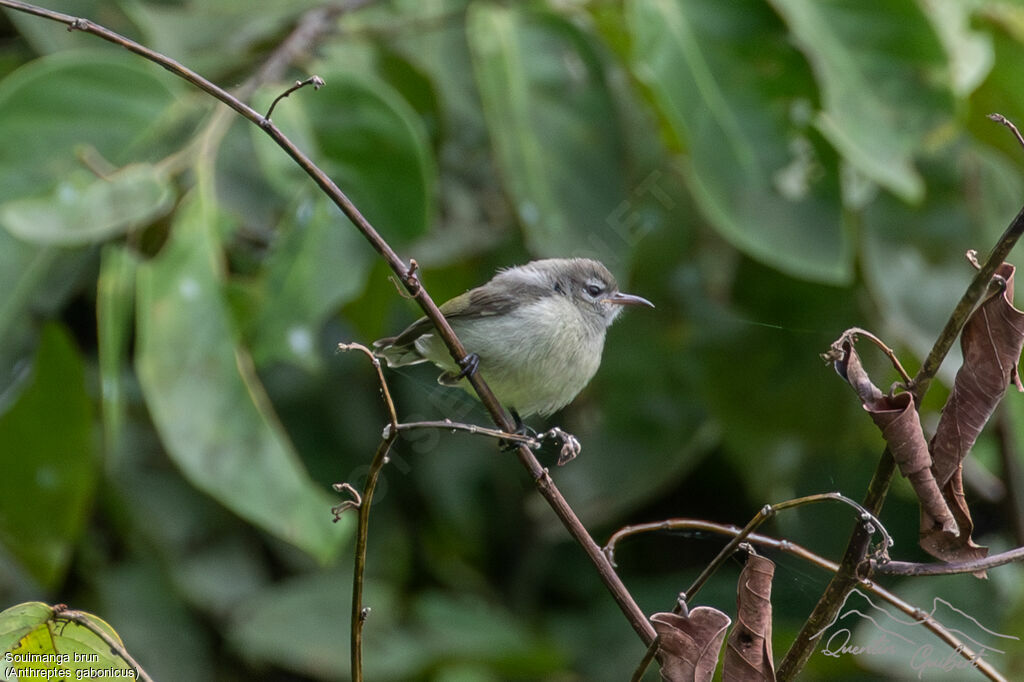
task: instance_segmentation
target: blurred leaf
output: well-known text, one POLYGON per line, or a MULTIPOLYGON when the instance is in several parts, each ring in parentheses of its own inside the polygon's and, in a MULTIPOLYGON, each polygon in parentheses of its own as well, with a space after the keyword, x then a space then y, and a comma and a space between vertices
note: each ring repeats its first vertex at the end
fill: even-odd
MULTIPOLYGON (((318 91, 305 93, 303 98, 293 96, 280 105, 281 117, 275 110, 274 117, 289 134, 294 130, 300 140, 307 139, 314 159, 384 237, 398 243, 410 240, 426 231, 434 217, 436 171, 424 128, 412 108, 386 83, 371 76, 340 70, 340 64, 325 63, 316 66, 326 85, 318 91)), ((260 140, 261 156, 266 164, 294 165, 281 150, 270 151, 265 140, 260 140)), ((271 171, 277 175, 295 173, 287 168, 271 171)))
POLYGON ((957 97, 968 97, 991 72, 994 62, 994 48, 992 38, 989 34, 972 28, 972 16, 979 3, 960 0, 930 0, 919 5, 928 18, 946 52, 950 70, 952 89, 957 97))
POLYGON ((157 258, 139 268, 137 299, 138 333, 136 369, 149 410, 167 451, 192 483, 250 522, 327 562, 348 535, 331 522, 329 496, 312 482, 276 418, 245 350, 238 346, 221 290, 220 255, 216 238, 218 216, 214 207, 202 198, 192 196, 178 214, 170 240, 157 258))
POLYGON ((200 73, 212 78, 249 65, 254 52, 262 43, 283 40, 296 18, 304 11, 323 4, 321 0, 296 0, 286 3, 269 0, 219 0, 215 2, 184 0, 180 2, 132 2, 118 3, 146 35, 140 40, 151 48, 174 57, 200 73))
POLYGON ((865 283, 881 312, 881 331, 890 345, 898 341, 908 346, 921 358, 925 357, 974 273, 963 256, 967 249, 977 249, 983 253, 992 246, 1018 210, 1024 184, 1003 157, 966 139, 936 158, 927 160, 921 165, 933 198, 925 204, 914 207, 882 194, 864 210, 863 217, 864 239, 862 256, 865 283))
POLYGON ((263 282, 263 295, 255 323, 253 353, 256 363, 261 366, 273 360, 292 361, 311 370, 318 365, 324 349, 315 347, 319 329, 328 314, 357 296, 363 288, 371 265, 372 253, 362 237, 338 208, 318 193, 315 198, 300 201, 294 213, 285 219, 293 225, 283 227, 280 241, 267 260, 267 272, 263 282))
POLYGON ((103 251, 96 296, 98 348, 105 446, 107 461, 112 464, 116 461, 124 425, 126 407, 123 395, 123 374, 127 368, 129 344, 133 327, 133 310, 136 273, 139 261, 135 255, 120 245, 108 244, 103 251))
MULTIPOLYGON (((96 38, 81 31, 62 30, 57 24, 26 13, 3 8, 3 15, 16 27, 18 32, 31 46, 33 51, 40 54, 46 54, 63 50, 86 49, 96 49, 96 38)), ((112 20, 121 18, 116 7, 104 0, 47 0, 45 8, 99 21, 101 16, 104 25, 120 32, 125 27, 116 25, 112 20)), ((110 47, 111 52, 116 48, 110 47)))
POLYGON ((155 680, 188 680, 192 682, 211 682, 220 678, 212 664, 214 648, 211 636, 198 616, 187 609, 153 553, 140 559, 130 557, 87 575, 104 615, 117 625, 132 654, 155 680))
POLYGON ((91 276, 94 254, 88 249, 66 249, 50 246, 41 247, 28 244, 14 237, 7 230, 0 229, 0 291, 5 292, 0 298, 0 411, 12 396, 11 390, 26 379, 28 366, 34 353, 38 334, 38 320, 57 315, 69 298, 83 286, 83 279, 91 276))
POLYGON ((98 52, 68 51, 35 60, 6 77, 0 84, 0 127, 7 140, 17 140, 17 144, 0 145, 0 203, 19 197, 41 193, 54 185, 56 180, 82 165, 74 153, 78 145, 89 145, 110 163, 118 165, 139 156, 139 146, 158 126, 164 112, 174 101, 173 79, 156 76, 161 72, 131 56, 98 52))
POLYGON ((934 30, 917 4, 894 0, 872 3, 870 7, 856 0, 820 2, 813 0, 769 0, 787 23, 791 36, 813 67, 821 91, 822 109, 815 117, 815 125, 853 166, 866 175, 908 202, 923 199, 925 186, 913 163, 913 156, 944 126, 951 126, 953 114, 950 68, 934 30))
MULTIPOLYGON (((248 599, 233 612, 234 618, 227 633, 228 641, 248 660, 273 664, 313 677, 330 679, 347 677, 349 669, 349 628, 351 571, 309 574, 272 585, 248 599)), ((398 612, 396 596, 384 582, 372 581, 367 582, 364 600, 371 608, 364 639, 364 657, 367 679, 411 679, 425 667, 431 653, 403 629, 395 629, 393 622, 398 612)))
MULTIPOLYGON (((62 671, 60 679, 87 679, 89 671, 133 670, 132 666, 113 652, 107 643, 88 627, 64 618, 50 606, 40 602, 28 602, 13 606, 0 613, 0 660, 4 661, 5 680, 9 675, 12 679, 36 677, 42 671, 62 671), (44 656, 41 662, 25 662, 11 661, 15 656, 44 656)), ((92 614, 76 612, 96 628, 123 646, 121 639, 108 623, 92 614)))
POLYGON ((427 592, 420 595, 413 608, 413 618, 425 637, 428 648, 439 660, 461 660, 469 662, 485 662, 505 678, 544 678, 561 671, 563 663, 560 652, 529 631, 513 614, 470 594, 449 595, 439 592, 427 592))
POLYGON ((4 545, 45 589, 53 589, 62 581, 72 554, 72 547, 82 531, 92 499, 97 470, 92 429, 92 406, 86 389, 83 362, 66 331, 54 324, 44 328, 34 364, 34 377, 13 406, 0 418, 0 538, 4 545))
POLYGON ((84 171, 75 172, 64 178, 50 195, 12 200, 0 206, 0 225, 24 241, 44 245, 75 246, 101 242, 145 224, 167 213, 173 205, 173 190, 167 176, 148 163, 128 166, 105 178, 98 178, 84 171))
POLYGON ((603 65, 588 37, 563 17, 556 14, 474 2, 467 17, 467 29, 476 78, 491 139, 507 193, 523 229, 529 251, 536 256, 592 255, 608 263, 622 258, 622 250, 633 238, 619 223, 620 213, 628 206, 624 162, 615 108, 606 84, 603 65))
POLYGON ((672 132, 687 144, 686 179, 704 215, 727 240, 752 257, 796 277, 841 284, 851 277, 851 251, 841 212, 837 159, 810 128, 810 112, 818 93, 804 61, 789 44, 783 25, 760 1, 744 0, 724 4, 708 0, 683 3, 673 0, 630 3, 625 7, 633 38, 637 75, 650 87, 672 132))

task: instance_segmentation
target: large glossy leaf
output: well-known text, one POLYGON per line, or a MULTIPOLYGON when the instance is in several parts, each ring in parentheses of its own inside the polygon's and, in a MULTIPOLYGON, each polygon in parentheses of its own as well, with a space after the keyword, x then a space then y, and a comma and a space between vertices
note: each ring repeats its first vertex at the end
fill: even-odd
POLYGON ((505 187, 523 229, 530 252, 539 256, 593 255, 612 264, 631 243, 632 235, 620 230, 622 209, 628 206, 623 153, 616 114, 598 54, 589 39, 564 17, 549 13, 476 2, 470 9, 467 28, 474 69, 488 128, 505 187))
POLYGON ((85 171, 78 171, 63 179, 50 194, 12 200, 0 206, 0 225, 23 241, 43 245, 78 246, 101 242, 145 224, 169 211, 173 202, 173 192, 169 179, 150 164, 133 164, 103 178, 98 178, 85 171))
POLYGON ((146 139, 160 124, 161 116, 174 99, 173 80, 141 61, 128 55, 93 52, 63 52, 33 61, 6 77, 0 84, 0 127, 7 143, 0 146, 0 204, 10 199, 44 192, 70 171, 83 166, 74 153, 83 146, 91 147, 110 163, 119 164, 138 156, 146 139))
POLYGON ((136 368, 146 402, 165 448, 189 481, 253 524, 324 560, 333 555, 346 535, 331 520, 329 497, 314 485, 277 420, 245 350, 239 346, 223 296, 216 237, 219 218, 212 204, 193 196, 179 212, 170 241, 155 260, 139 268, 137 299, 138 336, 136 368))
POLYGON ((0 417, 0 542, 42 586, 50 590, 59 584, 71 558, 72 547, 82 531, 94 490, 97 469, 92 430, 92 405, 86 389, 83 361, 66 331, 54 324, 44 329, 34 364, 34 376, 12 407, 0 417))
POLYGON ((790 33, 814 69, 821 95, 821 110, 816 114, 815 125, 852 165, 863 173, 905 200, 921 200, 925 187, 914 165, 914 158, 932 137, 940 133, 940 127, 952 124, 953 108, 950 67, 934 29, 916 3, 891 0, 867 4, 856 0, 770 0, 789 27, 790 33))
POLYGON ((626 9, 634 44, 636 72, 649 86, 672 132, 685 143, 688 153, 685 176, 703 214, 723 236, 748 255, 794 276, 828 282, 845 282, 851 275, 851 254, 841 211, 837 159, 810 127, 810 109, 817 94, 809 71, 799 54, 788 45, 784 27, 764 4, 753 0, 722 3, 711 0, 631 1, 626 9))

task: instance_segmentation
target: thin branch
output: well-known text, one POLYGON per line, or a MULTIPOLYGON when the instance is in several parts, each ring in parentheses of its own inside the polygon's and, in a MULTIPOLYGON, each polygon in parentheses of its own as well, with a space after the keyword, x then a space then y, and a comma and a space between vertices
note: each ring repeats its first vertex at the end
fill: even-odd
POLYGON ((922 576, 973 573, 1015 562, 1024 562, 1024 547, 1018 547, 1011 550, 979 559, 960 562, 942 563, 920 563, 896 561, 888 561, 884 562, 871 559, 872 570, 874 574, 907 576, 922 576))
POLYGON ((304 80, 295 81, 293 85, 280 94, 273 100, 264 117, 268 122, 271 118, 271 115, 278 102, 287 97, 294 92, 308 85, 312 85, 314 90, 318 90, 325 85, 324 80, 318 76, 314 75, 304 80))
MULTIPOLYGON (((931 382, 973 310, 988 290, 989 284, 996 270, 1005 260, 1024 232, 1024 206, 1008 226, 983 265, 978 271, 954 309, 910 386, 916 404, 919 405, 931 382)), ((836 575, 832 579, 777 669, 777 679, 783 681, 793 679, 805 665, 813 650, 813 635, 834 618, 849 592, 856 584, 856 568, 865 558, 869 538, 858 526, 851 537, 836 575)), ((880 458, 868 487, 863 506, 876 516, 880 513, 895 471, 895 463, 891 452, 887 447, 880 458)), ((1012 124, 1000 115, 992 115, 992 119, 1006 124, 1020 141, 1020 135, 1012 124)))
POLYGON ((460 431, 506 441, 521 443, 535 449, 540 446, 540 440, 531 436, 506 432, 477 425, 454 422, 447 418, 443 420, 408 422, 398 423, 396 427, 392 425, 385 426, 384 437, 388 436, 395 427, 400 432, 422 429, 429 429, 444 430, 453 432, 460 431))
POLYGON ((369 358, 376 372, 382 396, 392 428, 389 435, 383 437, 371 462, 362 495, 358 495, 349 483, 335 485, 336 490, 349 491, 354 498, 335 507, 336 517, 347 508, 354 508, 358 510, 357 530, 354 563, 353 592, 350 621, 351 677, 353 682, 362 682, 362 634, 364 624, 370 612, 369 607, 364 607, 362 602, 365 572, 369 517, 373 496, 381 470, 388 461, 388 454, 398 435, 396 410, 378 358, 364 345, 356 343, 338 345, 339 351, 358 350, 369 358))
POLYGON ((869 340, 881 350, 886 355, 890 362, 903 379, 904 385, 909 387, 913 380, 903 367, 893 350, 878 337, 872 333, 860 327, 854 327, 847 330, 833 345, 837 346, 845 339, 852 337, 851 344, 855 341, 855 337, 861 336, 869 340))

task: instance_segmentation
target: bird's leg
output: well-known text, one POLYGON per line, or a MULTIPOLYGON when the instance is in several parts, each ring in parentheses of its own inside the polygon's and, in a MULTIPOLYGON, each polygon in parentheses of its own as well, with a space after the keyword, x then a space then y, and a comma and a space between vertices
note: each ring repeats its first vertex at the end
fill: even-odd
MULTIPOLYGON (((525 436, 536 439, 537 435, 535 430, 525 425, 517 411, 513 408, 509 408, 514 424, 514 433, 518 435, 525 436)), ((504 440, 500 442, 501 451, 511 451, 517 449, 520 443, 504 440)), ((535 446, 529 443, 529 446, 534 448, 539 447, 539 443, 535 446)))

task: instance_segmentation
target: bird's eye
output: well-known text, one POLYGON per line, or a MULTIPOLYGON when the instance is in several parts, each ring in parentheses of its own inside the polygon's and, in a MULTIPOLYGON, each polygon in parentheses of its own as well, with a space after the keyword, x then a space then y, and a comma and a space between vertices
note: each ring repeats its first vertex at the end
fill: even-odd
POLYGON ((595 298, 600 295, 603 291, 603 287, 596 284, 589 284, 584 287, 584 289, 588 295, 595 298))

